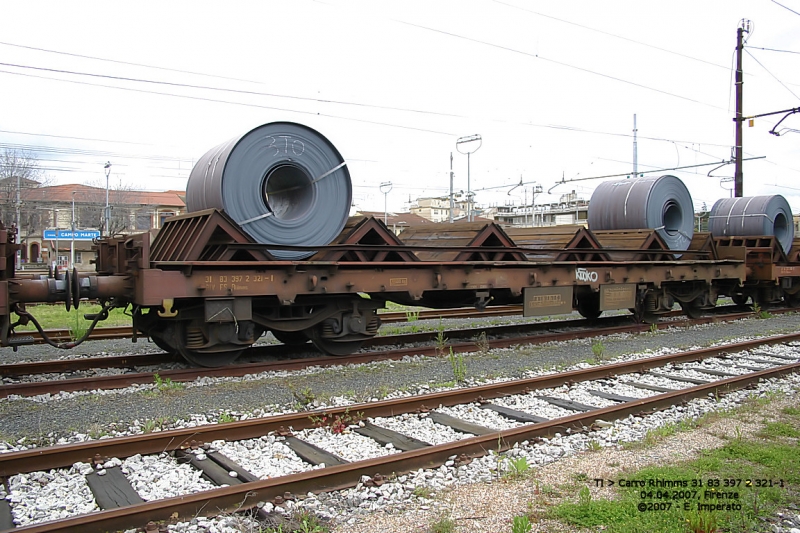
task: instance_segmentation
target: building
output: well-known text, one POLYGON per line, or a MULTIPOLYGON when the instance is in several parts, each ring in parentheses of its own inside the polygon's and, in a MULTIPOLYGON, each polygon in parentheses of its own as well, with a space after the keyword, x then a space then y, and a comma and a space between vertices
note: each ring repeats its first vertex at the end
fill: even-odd
MULTIPOLYGON (((411 213, 432 222, 440 222, 449 221, 450 217, 450 200, 449 196, 440 197, 418 198, 415 203, 411 205, 410 210, 411 213)), ((461 201, 454 204, 453 219, 459 218, 465 214, 465 207, 461 201)))
POLYGON ((484 212, 484 216, 491 216, 495 222, 506 225, 523 227, 538 226, 572 225, 576 224, 587 225, 589 201, 579 198, 573 190, 571 193, 562 195, 558 202, 521 206, 514 205, 498 206, 484 212))
MULTIPOLYGON (((418 225, 432 222, 414 213, 386 213, 386 226, 390 229, 398 236, 405 228, 418 225)), ((385 212, 363 211, 356 211, 355 216, 371 216, 382 221, 384 220, 385 212)))
MULTIPOLYGON (((95 257, 91 250, 92 238, 104 234, 130 233, 141 232, 160 228, 165 218, 185 212, 185 191, 156 192, 128 190, 109 190, 109 231, 105 231, 106 189, 75 184, 46 187, 30 187, 21 189, 20 194, 18 241, 23 245, 19 259, 21 268, 34 268, 57 264, 61 268, 95 269, 90 262, 95 257)), ((16 201, 10 207, 7 202, 3 207, 3 221, 8 227, 16 220, 16 201)))

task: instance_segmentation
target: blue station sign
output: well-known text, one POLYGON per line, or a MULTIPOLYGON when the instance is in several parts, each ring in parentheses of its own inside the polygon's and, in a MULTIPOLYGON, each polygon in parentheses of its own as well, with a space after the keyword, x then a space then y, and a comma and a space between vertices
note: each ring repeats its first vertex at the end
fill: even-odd
POLYGON ((43 238, 47 240, 53 240, 57 239, 62 240, 84 240, 90 240, 100 237, 100 231, 94 230, 76 230, 73 238, 73 232, 70 230, 57 230, 57 236, 56 234, 56 230, 44 230, 43 238))

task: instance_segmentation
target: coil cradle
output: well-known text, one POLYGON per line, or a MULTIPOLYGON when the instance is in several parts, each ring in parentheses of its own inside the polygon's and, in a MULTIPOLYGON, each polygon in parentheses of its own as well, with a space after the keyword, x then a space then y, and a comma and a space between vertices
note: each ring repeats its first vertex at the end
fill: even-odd
POLYGON ((590 200, 588 212, 588 223, 591 230, 611 230, 648 228, 655 229, 671 250, 685 250, 691 242, 694 231, 692 198, 687 188, 679 178, 669 175, 664 175, 656 178, 648 177, 603 182, 595 190, 590 200))
MULTIPOLYGON (((340 153, 323 135, 308 127, 291 122, 275 122, 265 124, 210 150, 200 158, 192 170, 187 186, 186 204, 189 213, 215 207, 224 211, 249 235, 260 244, 324 246, 336 239, 347 221, 352 198, 352 187, 349 172, 340 153)), ((300 260, 314 255, 314 251, 269 250, 275 258, 285 260, 300 260)))
MULTIPOLYGON (((658 177, 646 177, 602 182, 595 190, 590 201, 588 211, 588 224, 591 231, 638 229, 645 228, 654 229, 670 250, 686 250, 691 243, 694 233, 693 206, 691 195, 683 182, 671 174, 658 177)), ((648 321, 655 320, 655 315, 668 312, 674 304, 673 297, 656 291, 638 294, 646 317, 640 317, 648 321)), ((712 300, 689 289, 686 294, 674 296, 689 315, 699 315, 702 309, 713 307, 712 300)), ((600 301, 596 296, 579 303, 579 307, 596 308, 595 300, 600 301)), ((678 259, 682 254, 673 254, 678 259)))
POLYGON ((774 236, 780 244, 785 254, 790 252, 794 236, 793 219, 791 209, 786 199, 780 195, 728 198, 718 200, 713 206, 709 215, 709 230, 714 237, 743 236, 774 236))

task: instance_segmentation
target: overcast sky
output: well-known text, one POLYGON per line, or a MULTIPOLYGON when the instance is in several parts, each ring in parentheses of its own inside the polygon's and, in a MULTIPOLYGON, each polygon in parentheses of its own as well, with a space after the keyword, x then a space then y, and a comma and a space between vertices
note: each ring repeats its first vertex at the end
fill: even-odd
MULTIPOLYGON (((104 163, 112 162, 111 183, 149 190, 184 189, 193 163, 213 146, 267 122, 289 120, 316 128, 336 146, 348 162, 354 186, 354 204, 361 209, 383 210, 382 182, 392 181, 389 210, 407 210, 409 198, 448 195, 450 152, 454 152, 455 190, 467 190, 466 156, 456 152, 456 138, 478 133, 484 141, 471 160, 471 185, 479 205, 520 203, 536 183, 552 195, 538 195, 535 202, 552 201, 573 190, 587 200, 601 179, 556 185, 560 181, 631 172, 633 155, 633 115, 637 115, 640 172, 730 160, 734 136, 733 68, 737 26, 742 18, 753 21, 744 58, 744 114, 751 115, 800 107, 800 0, 579 1, 559 0, 366 1, 320 0, 230 2, 180 1, 113 2, 12 0, 5 3, 0 24, 0 145, 32 149, 55 182, 105 185, 104 163)), ((745 157, 765 157, 744 163, 744 195, 781 194, 800 212, 800 132, 799 113, 783 120, 781 137, 768 134, 783 115, 762 118, 744 132, 745 157)), ((667 172, 683 178, 698 209, 730 194, 733 165, 711 171, 714 166, 667 172)))

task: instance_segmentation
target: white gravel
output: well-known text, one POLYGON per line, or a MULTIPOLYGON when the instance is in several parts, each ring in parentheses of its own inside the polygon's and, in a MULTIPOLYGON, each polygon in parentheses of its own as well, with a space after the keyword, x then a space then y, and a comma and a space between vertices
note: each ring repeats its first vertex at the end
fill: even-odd
POLYGON ((373 440, 360 434, 352 433, 349 429, 342 433, 334 433, 327 427, 305 429, 295 433, 296 437, 319 447, 345 460, 352 462, 375 458, 399 452, 390 445, 382 446, 373 440))
POLYGON ((85 514, 99 509, 81 471, 82 463, 77 463, 73 467, 66 469, 56 469, 48 471, 38 471, 9 477, 9 492, 4 498, 10 503, 14 522, 18 527, 85 514))
POLYGON ((290 448, 283 442, 284 438, 271 435, 259 438, 233 442, 228 442, 220 440, 211 442, 211 449, 221 453, 260 479, 267 479, 287 475, 304 471, 311 470, 312 466, 305 462, 290 448))
POLYGON ((432 445, 437 445, 472 437, 472 435, 458 432, 449 427, 434 423, 426 414, 405 414, 395 417, 376 417, 369 420, 376 425, 408 436, 412 436, 417 439, 432 445))
POLYGON ((193 468, 188 464, 180 464, 177 460, 166 453, 156 455, 143 456, 138 454, 123 460, 121 468, 133 487, 145 501, 151 501, 204 491, 216 488, 214 484, 201 478, 202 472, 193 468))

